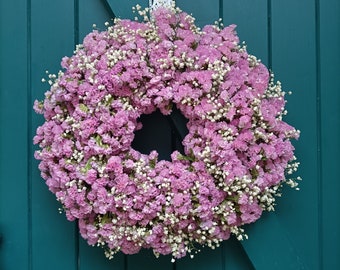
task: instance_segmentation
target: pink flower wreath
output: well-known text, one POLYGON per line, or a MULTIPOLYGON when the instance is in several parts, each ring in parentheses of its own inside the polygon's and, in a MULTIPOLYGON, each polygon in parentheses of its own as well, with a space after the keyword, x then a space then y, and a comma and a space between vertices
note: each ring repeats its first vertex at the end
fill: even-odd
MULTIPOLYGON (((105 248, 107 257, 112 258, 114 253, 121 251, 127 254, 137 253, 142 248, 152 248, 155 254, 172 254, 173 258, 179 258, 196 251, 195 244, 214 248, 233 233, 240 240, 246 237, 241 226, 255 221, 260 218, 262 211, 274 209, 275 198, 284 182, 296 188, 296 180, 288 179, 284 175, 293 173, 297 167, 290 138, 298 138, 299 132, 283 121, 285 98, 279 82, 275 83, 264 65, 242 47, 232 25, 223 29, 219 24, 205 26, 201 31, 194 23, 194 18, 176 8, 159 8, 154 11, 152 19, 142 22, 116 19, 114 25, 101 32, 95 30, 86 36, 82 45, 78 46, 73 56, 63 58, 62 63, 65 72, 60 71, 58 76, 49 75, 50 90, 46 92, 44 101, 35 103, 35 111, 43 114, 46 121, 38 129, 33 141, 41 147, 34 156, 41 161, 39 167, 48 187, 56 196, 70 221, 78 219, 80 232, 90 245, 96 244, 105 248), (174 105, 188 120, 188 133, 182 142, 185 154, 174 151, 170 161, 158 160, 158 153, 154 151, 147 155, 132 148, 134 132, 142 127, 138 121, 141 115, 153 113, 158 109, 165 115, 171 114, 174 105)), ((137 7, 140 14, 146 13, 137 7)))

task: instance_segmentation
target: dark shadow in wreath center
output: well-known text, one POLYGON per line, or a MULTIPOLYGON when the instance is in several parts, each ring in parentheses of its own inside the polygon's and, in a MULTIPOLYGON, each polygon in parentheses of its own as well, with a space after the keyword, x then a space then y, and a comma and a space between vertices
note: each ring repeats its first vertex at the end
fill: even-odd
POLYGON ((176 150, 183 154, 184 154, 184 148, 182 144, 184 137, 189 133, 186 125, 188 121, 174 105, 173 112, 169 115, 164 115, 158 110, 150 114, 141 116, 139 120, 143 125, 142 129, 135 132, 135 137, 132 143, 133 148, 144 154, 148 154, 152 151, 155 150, 159 153, 158 160, 166 160, 171 161, 171 153, 176 150))

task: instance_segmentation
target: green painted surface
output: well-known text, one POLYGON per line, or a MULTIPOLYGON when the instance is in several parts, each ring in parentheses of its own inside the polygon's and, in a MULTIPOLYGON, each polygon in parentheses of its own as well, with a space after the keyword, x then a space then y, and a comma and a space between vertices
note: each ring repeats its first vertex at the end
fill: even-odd
POLYGON ((339 69, 340 61, 340 1, 336 0, 330 0, 328 1, 320 1, 319 19, 321 23, 319 28, 320 32, 319 40, 320 44, 319 51, 318 82, 318 91, 319 99, 318 101, 320 122, 319 127, 320 146, 319 150, 320 160, 320 181, 318 187, 320 191, 318 195, 321 202, 319 206, 320 217, 319 222, 319 243, 321 247, 319 251, 319 255, 321 259, 320 264, 324 269, 335 269, 339 267, 340 263, 340 221, 338 208, 340 204, 340 198, 339 194, 340 186, 339 176, 340 136, 340 86, 338 82, 340 75, 339 69))
MULTIPOLYGON (((218 270, 259 269, 336 269, 340 267, 340 216, 338 208, 340 204, 338 172, 340 149, 340 88, 338 83, 340 60, 340 2, 336 0, 295 1, 245 0, 232 1, 222 0, 177 0, 178 6, 195 16, 199 25, 211 24, 221 16, 225 25, 236 24, 240 40, 247 42, 248 50, 272 68, 286 91, 293 91, 293 95, 288 97, 288 114, 285 120, 302 130, 301 138, 295 144, 301 166, 299 172, 303 179, 300 192, 284 189, 283 198, 279 199, 276 213, 268 213, 257 223, 247 227, 250 240, 241 243, 233 239, 226 241, 216 250, 204 249, 194 259, 186 258, 172 264, 169 257, 155 259, 150 251, 144 251, 140 254, 131 256, 118 255, 111 261, 106 260, 100 248, 90 247, 78 236, 76 224, 68 222, 64 216, 58 213, 58 204, 41 179, 33 155, 32 137, 36 128, 44 120, 32 111, 33 100, 42 98, 48 87, 40 82, 47 68, 52 74, 58 71, 61 57, 72 54, 74 48, 92 28, 93 23, 100 29, 104 29, 104 21, 110 21, 113 14, 122 18, 134 18, 130 7, 138 3, 145 7, 149 1, 83 0, 62 0, 58 1, 26 0, 19 5, 14 1, 0 1, 0 212, 0 268, 5 270, 20 269, 40 270, 45 269, 77 269, 81 270, 100 269, 149 269, 214 269, 218 270)), ((164 156, 169 151, 163 146, 164 156)))
POLYGON ((288 113, 286 120, 293 125, 297 126, 301 131, 301 138, 295 143, 297 156, 301 161, 299 173, 304 180, 301 184, 301 192, 287 191, 279 201, 278 210, 278 219, 280 223, 286 230, 287 236, 294 245, 297 258, 301 258, 304 264, 310 269, 319 269, 320 259, 318 255, 319 244, 318 239, 318 221, 320 217, 318 211, 318 183, 319 179, 318 172, 320 165, 318 159, 318 138, 317 134, 318 128, 317 101, 316 72, 316 23, 314 3, 308 0, 298 1, 292 0, 288 1, 272 1, 272 61, 273 69, 277 74, 276 78, 282 81, 285 91, 293 91, 293 95, 288 97, 287 109, 288 113))
POLYGON ((28 182, 28 170, 29 166, 28 159, 29 150, 30 143, 27 138, 28 120, 27 114, 28 108, 27 100, 29 96, 27 92, 27 86, 29 81, 27 69, 27 52, 28 54, 27 41, 26 12, 27 8, 26 4, 19 6, 14 2, 3 3, 1 0, 0 5, 0 57, 1 61, 0 68, 0 234, 2 239, 0 245, 0 269, 12 270, 17 269, 25 269, 29 262, 29 224, 28 222, 29 208, 27 204, 29 195, 28 182), (17 14, 16 19, 12 14, 17 14))
MULTIPOLYGON (((42 83, 41 78, 47 78, 46 69, 51 73, 56 73, 60 68, 60 60, 63 55, 72 53, 74 44, 74 22, 73 18, 74 14, 73 3, 67 0, 55 1, 33 0, 28 4, 30 9, 28 13, 29 18, 30 58, 29 69, 30 67, 31 85, 27 86, 31 94, 31 100, 28 101, 29 107, 27 113, 31 115, 31 123, 29 123, 31 130, 30 136, 34 135, 37 126, 42 124, 43 118, 35 114, 31 108, 34 101, 37 97, 42 97, 42 94, 49 88, 47 83, 42 83)), ((76 241, 75 224, 66 221, 68 220, 56 210, 61 206, 56 201, 54 195, 48 192, 44 181, 37 181, 40 177, 40 172, 38 169, 38 163, 33 157, 33 152, 35 148, 31 145, 32 138, 29 139, 31 151, 30 162, 31 170, 30 168, 31 179, 28 181, 31 187, 30 212, 31 210, 30 219, 31 227, 30 232, 31 242, 30 246, 31 252, 31 265, 32 269, 46 269, 47 264, 49 269, 75 269, 77 262, 75 245, 76 241), (60 254, 61 249, 63 255, 60 254)))

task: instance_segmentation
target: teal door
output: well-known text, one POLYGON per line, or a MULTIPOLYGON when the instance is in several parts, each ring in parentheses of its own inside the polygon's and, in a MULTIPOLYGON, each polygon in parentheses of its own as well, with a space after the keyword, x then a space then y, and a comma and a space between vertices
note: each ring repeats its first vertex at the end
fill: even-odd
MULTIPOLYGON (((232 239, 226 241, 217 250, 203 249, 194 259, 184 258, 172 264, 169 257, 154 258, 151 252, 145 251, 137 255, 117 255, 110 261, 104 257, 102 249, 88 246, 79 236, 76 224, 67 221, 57 210, 59 206, 41 178, 37 167, 38 163, 33 157, 32 137, 43 119, 32 111, 33 100, 43 98, 43 93, 47 90, 40 80, 45 74, 46 68, 53 74, 59 70, 59 62, 64 55, 71 55, 76 44, 81 43, 83 37, 92 30, 92 25, 96 24, 99 29, 104 29, 104 22, 116 15, 122 17, 132 17, 131 7, 138 3, 146 7, 148 0, 61 0, 57 1, 35 0, 17 1, 1 0, 0 6, 0 270, 28 269, 35 270, 50 269, 83 270, 127 269, 178 269, 214 269, 218 270, 277 269, 340 269, 340 183, 338 173, 340 150, 340 89, 338 80, 340 61, 340 2, 336 0, 321 1, 299 0, 236 0, 176 0, 177 5, 195 16, 200 26, 211 24, 220 17, 225 25, 236 24, 240 39, 247 42, 249 52, 255 55, 272 68, 285 89, 293 91, 293 95, 288 97, 288 112, 287 121, 301 130, 301 138, 295 144, 301 165, 299 172, 303 179, 300 192, 285 189, 275 212, 266 214, 258 222, 247 227, 249 239, 242 242, 232 239)), ((164 142, 150 140, 148 148, 155 147, 167 155, 171 137, 171 127, 165 126, 161 132, 167 136, 164 142)), ((159 120, 157 115, 146 121, 151 123, 149 131, 153 129, 152 123, 159 120)))

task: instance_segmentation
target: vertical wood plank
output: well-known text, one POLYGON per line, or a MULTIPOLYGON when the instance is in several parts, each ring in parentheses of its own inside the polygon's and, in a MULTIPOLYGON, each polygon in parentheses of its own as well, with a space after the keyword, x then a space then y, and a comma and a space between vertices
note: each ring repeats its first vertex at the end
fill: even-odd
MULTIPOLYGON (((38 169, 38 163, 31 156, 32 173, 32 269, 37 270, 49 268, 50 269, 77 269, 76 247, 74 225, 66 220, 65 216, 58 213, 58 209, 60 206, 56 201, 55 196, 49 192, 47 187, 41 178, 38 169)), ((49 89, 49 85, 41 83, 40 78, 46 77, 45 70, 49 70, 52 73, 57 73, 60 68, 60 61, 63 56, 72 54, 74 47, 74 24, 73 1, 65 0, 55 1, 31 0, 31 38, 32 42, 31 46, 32 94, 33 99, 42 99, 44 97, 43 93, 49 89)), ((42 116, 37 116, 32 110, 32 133, 35 134, 35 130, 37 126, 42 124, 43 119, 42 116)), ((33 100, 30 102, 33 106, 33 100)))
MULTIPOLYGON (((105 22, 109 22, 112 24, 113 15, 113 11, 107 5, 105 0, 78 0, 79 2, 78 10, 79 26, 79 40, 75 43, 83 43, 83 38, 93 30, 93 24, 97 25, 98 30, 101 31, 106 29, 105 22)), ((126 6, 127 4, 123 4, 119 0, 121 6, 126 6)))
POLYGON ((318 206, 318 185, 319 165, 317 143, 318 142, 317 133, 316 88, 316 75, 315 14, 314 1, 303 0, 299 1, 290 0, 286 1, 271 1, 272 11, 272 67, 277 79, 281 81, 285 91, 293 91, 293 95, 288 97, 287 109, 289 113, 285 120, 289 123, 301 130, 301 139, 295 143, 297 156, 301 163, 299 174, 304 180, 301 184, 301 191, 297 192, 288 188, 283 189, 283 198, 278 201, 277 216, 282 227, 286 229, 288 238, 293 240, 298 257, 305 263, 307 268, 318 269, 319 261, 318 250, 319 246, 318 239, 318 206))
POLYGON ((106 1, 111 8, 115 16, 122 19, 131 19, 133 20, 136 15, 132 11, 132 7, 136 6, 138 4, 143 8, 148 7, 150 1, 146 0, 134 0, 124 1, 123 5, 123 1, 111 0, 104 0, 102 1, 106 1))
POLYGON ((322 249, 322 269, 336 269, 340 267, 340 217, 339 212, 340 198, 339 194, 340 186, 338 169, 339 167, 340 145, 340 93, 339 78, 340 54, 339 50, 340 46, 340 2, 336 0, 328 1, 317 1, 318 7, 318 20, 319 42, 318 53, 320 64, 318 77, 319 81, 318 87, 320 100, 320 128, 321 156, 322 166, 320 188, 322 203, 322 233, 321 231, 322 249))
POLYGON ((184 11, 189 14, 193 15, 196 19, 196 24, 201 27, 208 25, 214 24, 214 22, 218 20, 220 15, 219 9, 220 7, 219 0, 212 0, 208 1, 204 0, 197 0, 193 1, 183 0, 176 0, 176 5, 182 9, 184 11))
POLYGON ((27 117, 27 102, 29 94, 27 90, 28 75, 27 71, 28 49, 27 26, 27 6, 25 2, 20 5, 12 1, 0 1, 0 76, 0 234, 1 238, 0 249, 0 269, 6 269, 10 270, 21 269, 26 269, 29 263, 30 248, 29 245, 29 210, 27 206, 28 198, 27 192, 28 186, 27 176, 28 172, 27 160, 28 158, 28 147, 27 132, 28 128, 27 117))
POLYGON ((224 25, 236 24, 237 26, 236 30, 241 42, 245 41, 249 53, 254 55, 265 64, 268 65, 268 19, 267 0, 259 0, 255 1, 251 0, 240 0, 236 1, 222 0, 223 13, 222 11, 224 25))

